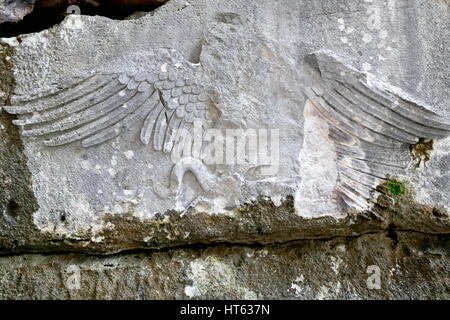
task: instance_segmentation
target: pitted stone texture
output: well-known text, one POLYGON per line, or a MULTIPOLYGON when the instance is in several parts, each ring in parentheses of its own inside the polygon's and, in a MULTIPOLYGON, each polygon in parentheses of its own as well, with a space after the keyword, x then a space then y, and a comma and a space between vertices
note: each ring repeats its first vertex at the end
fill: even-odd
POLYGON ((448 237, 441 237, 401 232, 388 238, 385 234, 373 234, 352 238, 338 238, 328 241, 306 241, 260 247, 218 246, 207 248, 166 250, 162 252, 126 254, 106 257, 75 255, 26 255, 0 258, 0 299, 408 299, 446 299, 450 297, 448 237))
POLYGON ((0 0, 0 24, 6 22, 17 22, 21 21, 24 17, 33 11, 34 5, 35 0, 0 0))
MULTIPOLYGON (((436 28, 428 17, 435 16, 443 27, 448 25, 450 11, 440 1, 288 1, 274 6, 273 1, 173 1, 136 20, 116 21, 101 17, 69 16, 62 24, 37 34, 2 40, 3 46, 15 49, 8 57, 16 87, 5 94, 10 100, 2 112, 18 114, 15 124, 24 125, 23 152, 36 204, 32 213, 19 206, 19 216, 25 221, 16 232, 2 234, 5 245, 1 250, 72 250, 103 253, 140 248, 157 248, 204 242, 264 243, 305 238, 325 238, 337 235, 353 235, 375 230, 385 230, 393 220, 399 229, 448 233, 450 195, 435 187, 434 181, 445 187, 450 174, 446 170, 449 139, 440 134, 427 163, 415 168, 408 146, 419 138, 435 138, 427 130, 402 132, 391 130, 396 106, 389 104, 380 120, 365 123, 379 136, 390 130, 400 142, 393 151, 393 166, 401 165, 402 182, 409 192, 399 198, 388 195, 388 207, 378 204, 377 184, 397 177, 388 175, 382 153, 353 153, 353 163, 338 161, 336 145, 326 134, 340 128, 354 133, 362 131, 347 102, 341 110, 331 103, 322 108, 327 111, 319 116, 306 110, 307 100, 323 99, 320 90, 309 96, 307 89, 325 81, 349 80, 346 75, 322 72, 316 79, 305 65, 305 57, 314 52, 325 51, 344 60, 342 71, 353 70, 368 82, 392 84, 394 98, 404 97, 408 108, 415 110, 414 101, 419 101, 417 110, 424 108, 427 120, 436 118, 444 123, 450 114, 448 107, 449 89, 448 51, 433 55, 437 48, 445 48, 450 28, 437 29, 430 38, 426 32, 436 28), (205 109, 217 111, 206 127, 225 132, 230 129, 279 130, 278 171, 265 163, 206 164, 191 159, 174 163, 170 152, 163 153, 168 131, 163 130, 173 115, 190 120, 204 109, 197 104, 204 98, 208 100, 205 109), (137 91, 147 93, 159 102, 156 114, 134 114, 138 104, 121 105, 125 111, 118 116, 134 116, 126 127, 118 117, 101 117, 103 109, 91 109, 94 103, 114 92, 100 90, 92 96, 79 87, 87 78, 97 86, 117 89, 117 101, 137 91), (79 120, 77 107, 108 122, 112 127, 77 127, 67 135, 48 140, 33 136, 40 130, 55 129, 79 120), (356 194, 347 211, 342 194, 342 167, 346 165, 376 176, 375 182, 356 178, 356 194), (351 116, 356 125, 344 126, 336 121, 338 112, 351 116), (75 105, 66 95, 83 94, 86 105, 75 105), (66 117, 62 122, 41 111, 53 105, 57 116, 66 117), (415 219, 405 211, 397 212, 393 208, 413 208, 415 219), (184 77, 170 76, 172 67, 184 77), (370 212, 359 214, 368 203, 370 212), (42 129, 42 119, 52 121, 42 129), (33 132, 25 123, 35 122, 33 132), (83 131, 97 136, 82 137, 83 131), (372 161, 361 169, 357 164, 372 161), (322 136, 313 134, 322 127, 322 136), (18 232, 25 235, 15 242, 18 232), (108 77, 118 82, 111 84, 108 77)), ((410 125, 419 111, 404 115, 404 122, 410 125)), ((6 230, 14 223, 5 218, 6 230)), ((360 148, 360 136, 352 142, 360 148)), ((357 97, 351 89, 349 99, 357 97)))

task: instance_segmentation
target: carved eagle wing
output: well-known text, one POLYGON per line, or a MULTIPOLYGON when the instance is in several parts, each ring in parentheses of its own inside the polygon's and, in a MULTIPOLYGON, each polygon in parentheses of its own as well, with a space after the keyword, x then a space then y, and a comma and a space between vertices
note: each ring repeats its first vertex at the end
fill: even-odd
POLYGON ((334 145, 338 172, 337 191, 340 202, 352 209, 365 210, 375 188, 389 179, 404 175, 406 170, 412 163, 410 147, 419 142, 419 139, 440 139, 448 136, 450 132, 450 121, 435 114, 420 105, 381 85, 370 85, 365 75, 341 63, 330 55, 322 53, 308 55, 305 62, 311 73, 312 84, 305 91, 314 113, 328 124, 328 137, 334 145))
POLYGON ((98 73, 82 79, 78 82, 55 92, 44 94, 37 98, 30 100, 21 101, 18 105, 3 107, 8 113, 21 115, 14 123, 23 128, 22 132, 23 136, 44 136, 44 144, 48 146, 58 146, 80 141, 83 147, 89 147, 100 144, 118 136, 127 128, 133 126, 137 123, 141 124, 140 137, 141 142, 145 144, 152 144, 155 150, 167 153, 172 151, 181 129, 192 130, 194 120, 198 119, 203 123, 209 116, 209 99, 203 86, 196 84, 192 80, 177 73, 176 69, 171 67, 158 73, 151 72, 111 74, 98 73))

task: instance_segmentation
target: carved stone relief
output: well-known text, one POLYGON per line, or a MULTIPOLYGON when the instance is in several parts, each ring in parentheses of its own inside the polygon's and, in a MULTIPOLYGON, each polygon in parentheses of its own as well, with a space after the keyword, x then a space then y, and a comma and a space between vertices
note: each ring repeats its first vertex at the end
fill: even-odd
MULTIPOLYGON (((409 50, 411 41, 402 34, 385 35, 390 31, 400 29, 407 20, 403 5, 379 4, 384 24, 375 23, 373 5, 365 2, 336 6, 331 2, 290 1, 288 5, 275 7, 268 1, 197 1, 191 4, 173 0, 149 14, 133 20, 116 21, 101 17, 69 16, 59 25, 41 32, 0 41, 12 54, 8 57, 15 83, 2 110, 20 132, 37 208, 31 218, 33 228, 60 241, 86 241, 101 245, 117 230, 141 230, 133 224, 153 223, 159 219, 198 219, 209 239, 228 239, 207 219, 231 219, 235 237, 242 225, 253 226, 253 222, 240 222, 243 207, 268 200, 281 216, 251 212, 259 218, 270 219, 254 229, 242 232, 247 239, 261 239, 274 232, 282 235, 284 226, 277 225, 277 218, 289 225, 307 225, 311 219, 357 219, 368 214, 379 215, 375 208, 383 197, 392 197, 384 188, 392 182, 400 193, 404 189, 421 204, 446 211, 450 199, 445 170, 440 170, 447 158, 450 113, 445 106, 445 79, 439 82, 442 105, 430 88, 434 80, 431 74, 418 70, 413 57, 428 57, 433 44, 425 41, 421 56, 409 50), (132 226, 116 220, 133 219, 132 226), (416 88, 412 76, 419 78, 416 88)), ((131 236, 129 247, 140 247, 155 235, 141 234, 131 236)), ((169 236, 177 244, 191 241, 192 229, 169 236)), ((181 223, 176 227, 189 228, 181 223)))
MULTIPOLYGON (((439 139, 447 137, 450 131, 450 121, 438 116, 419 104, 401 97, 401 92, 374 79, 369 82, 366 75, 350 67, 328 53, 321 52, 305 56, 306 85, 303 89, 307 98, 305 106, 297 106, 304 116, 303 146, 299 154, 299 184, 295 198, 297 214, 305 216, 339 215, 370 210, 377 193, 376 187, 393 178, 404 176, 411 163, 410 147, 423 139, 439 139)), ((69 86, 42 92, 35 98, 15 96, 12 101, 15 105, 3 107, 9 113, 21 116, 12 122, 21 128, 23 137, 39 137, 45 146, 56 147, 77 142, 84 148, 91 148, 121 136, 125 130, 135 131, 141 144, 150 146, 141 152, 161 152, 170 155, 173 165, 165 197, 174 201, 186 198, 180 191, 186 173, 191 172, 202 190, 211 201, 221 196, 235 201, 225 205, 238 206, 240 201, 238 186, 230 168, 228 177, 221 177, 215 172, 210 172, 204 161, 213 165, 228 164, 229 155, 215 163, 216 158, 206 159, 204 142, 205 130, 219 130, 213 126, 221 115, 209 95, 216 90, 196 83, 195 74, 183 73, 183 66, 166 63, 159 65, 156 70, 113 74, 90 72, 88 77, 78 79, 69 86)), ((230 144, 237 157, 253 157, 252 150, 261 140, 256 131, 254 139, 243 130, 230 138, 242 139, 241 145, 230 144)), ((216 152, 228 151, 228 137, 224 138, 216 152)), ((251 159, 233 159, 231 164, 243 160, 242 164, 251 159)), ((177 208, 185 211, 190 202, 177 208)), ((123 142, 134 144, 136 139, 123 142)), ((124 157, 133 157, 131 152, 124 157)))

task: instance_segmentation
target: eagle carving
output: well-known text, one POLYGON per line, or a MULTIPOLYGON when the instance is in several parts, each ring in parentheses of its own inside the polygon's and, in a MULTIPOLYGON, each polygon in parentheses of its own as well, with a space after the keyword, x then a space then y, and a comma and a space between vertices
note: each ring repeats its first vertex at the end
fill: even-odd
MULTIPOLYGON (((329 156, 334 169, 323 174, 323 179, 314 180, 314 174, 308 178, 307 167, 302 181, 302 170, 300 170, 300 188, 296 196, 296 206, 299 211, 314 210, 314 205, 309 206, 304 203, 312 199, 311 191, 323 188, 330 205, 324 210, 366 210, 376 186, 392 176, 402 176, 411 163, 410 146, 422 139, 440 139, 448 136, 450 131, 450 121, 439 116, 390 87, 369 83, 367 75, 351 67, 329 54, 314 53, 304 59, 309 80, 303 91, 307 97, 306 104, 297 106, 306 123, 311 120, 313 131, 304 133, 305 140, 321 160, 329 156), (323 135, 324 145, 314 145, 316 140, 307 137, 323 135), (320 184, 324 181, 332 181, 329 191, 320 184), (331 148, 331 153, 324 152, 323 148, 331 148)), ((15 99, 15 105, 3 107, 7 112, 20 116, 13 123, 21 128, 22 136, 41 137, 44 144, 53 147, 78 142, 86 149, 120 136, 126 128, 138 128, 141 143, 150 145, 154 151, 166 153, 174 152, 176 142, 184 138, 179 134, 184 130, 193 131, 195 121, 204 126, 212 125, 211 119, 218 113, 207 92, 206 86, 186 75, 181 67, 165 64, 158 72, 150 71, 111 74, 95 73, 63 88, 44 93, 30 100, 15 99)), ((208 172, 202 163, 202 159, 191 154, 184 154, 183 170, 175 164, 172 179, 179 184, 186 169, 195 173, 205 191, 220 193, 224 182, 208 172)), ((194 141, 183 141, 190 145, 194 141)))

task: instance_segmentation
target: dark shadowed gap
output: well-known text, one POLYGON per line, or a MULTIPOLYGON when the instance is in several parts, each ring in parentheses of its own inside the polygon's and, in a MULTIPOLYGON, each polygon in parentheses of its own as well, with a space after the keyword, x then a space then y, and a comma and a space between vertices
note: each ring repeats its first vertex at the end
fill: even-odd
POLYGON ((27 34, 42 31, 62 22, 67 14, 68 9, 70 5, 77 5, 80 9, 81 15, 98 16, 104 16, 113 19, 122 20, 134 13, 139 11, 150 12, 169 0, 89 0, 36 0, 33 12, 26 16, 22 21, 15 23, 8 22, 0 24, 0 37, 15 37, 23 34, 27 34))

